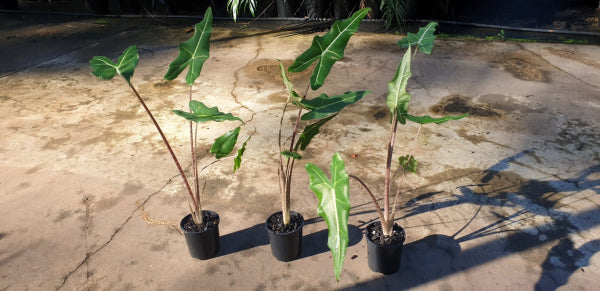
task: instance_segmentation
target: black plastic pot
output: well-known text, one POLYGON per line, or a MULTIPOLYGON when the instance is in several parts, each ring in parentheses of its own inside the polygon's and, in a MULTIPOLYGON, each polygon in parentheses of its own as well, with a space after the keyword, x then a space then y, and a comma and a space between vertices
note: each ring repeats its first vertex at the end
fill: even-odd
POLYGON ((291 261, 299 257, 302 252, 302 230, 304 223, 304 219, 302 215, 291 210, 290 215, 298 219, 297 227, 293 231, 287 232, 282 232, 276 233, 270 227, 270 222, 274 216, 281 215, 281 211, 273 214, 266 220, 265 227, 266 227, 273 256, 280 261, 286 262, 291 261))
POLYGON ((202 213, 208 213, 212 216, 216 216, 216 222, 214 223, 207 229, 202 231, 188 231, 182 226, 188 221, 193 219, 190 213, 180 221, 180 227, 184 234, 187 246, 191 256, 201 260, 206 260, 215 257, 219 250, 220 246, 219 231, 218 226, 220 219, 217 213, 209 210, 203 210, 202 213))
POLYGON ((370 234, 374 228, 381 228, 381 222, 373 222, 368 225, 365 235, 367 241, 368 263, 369 267, 372 271, 388 275, 396 273, 400 267, 402 254, 402 250, 406 235, 404 229, 397 224, 394 224, 394 232, 399 232, 401 236, 401 241, 388 246, 383 246, 376 243, 371 238, 370 234))

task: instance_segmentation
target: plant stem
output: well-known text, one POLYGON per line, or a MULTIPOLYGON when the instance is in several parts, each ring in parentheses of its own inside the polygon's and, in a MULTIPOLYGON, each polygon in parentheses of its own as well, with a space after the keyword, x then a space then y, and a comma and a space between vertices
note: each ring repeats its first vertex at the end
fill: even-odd
MULTIPOLYGON (((176 156, 171 147, 162 130, 152 114, 139 94, 132 84, 128 81, 130 87, 134 93, 149 116, 152 122, 159 133, 173 160, 181 176, 184 181, 185 186, 188 192, 188 196, 189 200, 192 204, 192 205, 196 206, 198 202, 194 197, 193 192, 190 186, 183 170, 176 156)), ((197 223, 195 219, 193 220, 197 223)), ((191 216, 194 217, 194 215, 191 216)))
MULTIPOLYGON (((286 175, 285 192, 285 196, 283 208, 283 213, 284 225, 288 225, 290 222, 290 212, 291 200, 290 202, 292 176, 295 162, 295 158, 290 158, 288 157, 287 161, 286 170, 285 177, 286 175)), ((293 131, 291 138, 289 151, 293 153, 295 138, 298 132, 298 128, 301 118, 302 112, 302 108, 299 108, 293 131)))
MULTIPOLYGON (((285 170, 283 166, 283 155, 280 155, 284 150, 284 146, 282 142, 282 130, 284 118, 290 98, 289 97, 284 106, 280 120, 278 136, 278 142, 280 154, 279 159, 279 169, 278 169, 281 198, 283 221, 284 219, 284 225, 288 225, 291 219, 290 215, 291 195, 291 186, 293 170, 295 163, 295 159, 287 156, 285 170)), ((291 137, 289 152, 294 152, 294 145, 302 113, 302 108, 300 106, 291 137)), ((302 98, 303 101, 306 97, 311 83, 309 83, 302 98)))
MULTIPOLYGON (((399 197, 400 189, 401 184, 397 185, 397 190, 395 194, 391 215, 391 219, 393 220, 395 215, 398 197, 399 197)), ((419 123, 419 127, 416 134, 411 146, 408 157, 412 157, 417 141, 419 135, 421 131, 421 129, 423 125, 419 123)), ((404 170, 400 181, 401 183, 403 182, 407 172, 404 170)))
POLYGON ((384 216, 380 206, 375 196, 365 183, 359 178, 357 176, 351 175, 347 175, 351 178, 352 178, 356 180, 363 186, 370 196, 373 202, 380 217, 381 221, 385 220, 384 219, 384 216))
POLYGON ((392 129, 390 134, 390 138, 388 146, 388 151, 386 165, 384 197, 384 218, 382 221, 382 228, 384 236, 389 236, 392 229, 393 224, 390 218, 390 203, 389 198, 390 194, 391 174, 391 167, 393 152, 398 121, 398 114, 397 109, 394 109, 392 119, 392 129))
MULTIPOLYGON (((281 198, 282 210, 282 214, 285 221, 286 213, 286 209, 289 209, 289 193, 287 189, 288 180, 287 167, 285 172, 283 166, 283 156, 281 153, 284 151, 282 141, 282 132, 283 122, 285 114, 288 105, 287 101, 284 106, 280 120, 279 132, 278 133, 279 157, 279 166, 278 170, 279 178, 279 182, 281 198)), ((289 216, 289 210, 288 212, 288 218, 289 216)))
MULTIPOLYGON (((194 206, 194 210, 192 214, 195 218, 194 221, 199 225, 203 223, 201 199, 200 195, 199 184, 199 179, 197 163, 196 147, 197 131, 197 125, 196 128, 196 133, 194 133, 194 129, 193 122, 189 120, 190 134, 190 151, 191 155, 194 189, 195 199, 197 203, 194 206)), ((192 101, 192 86, 189 86, 189 101, 188 103, 192 101)), ((190 114, 192 109, 189 109, 190 114)))

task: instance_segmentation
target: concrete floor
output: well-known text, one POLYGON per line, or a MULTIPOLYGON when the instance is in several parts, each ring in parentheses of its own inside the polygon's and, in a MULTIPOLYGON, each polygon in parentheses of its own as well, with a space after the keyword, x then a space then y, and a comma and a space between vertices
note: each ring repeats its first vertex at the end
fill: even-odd
MULTIPOLYGON (((101 81, 90 74, 88 60, 95 55, 117 56, 129 45, 138 44, 141 58, 132 82, 147 101, 184 164, 188 166, 186 124, 169 111, 186 107, 188 90, 182 78, 172 82, 162 81, 168 65, 177 54, 176 44, 190 37, 189 25, 177 25, 148 20, 113 19, 106 21, 72 18, 16 17, 0 14, 0 132, 0 214, 0 290, 409 290, 597 290, 600 281, 600 46, 437 39, 432 55, 417 55, 408 89, 413 97, 411 110, 417 114, 462 111, 473 113, 468 119, 424 127, 414 154, 421 164, 418 174, 405 177, 398 221, 408 232, 400 272, 386 277, 368 269, 364 226, 378 217, 368 197, 356 182, 351 182, 350 244, 340 283, 334 280, 331 256, 326 246, 326 224, 316 214, 317 200, 310 190, 303 164, 308 161, 326 168, 334 152, 341 152, 350 173, 361 177, 378 192, 382 193, 386 141, 389 127, 384 94, 404 51, 394 44, 403 36, 359 33, 350 40, 345 58, 336 64, 321 91, 331 94, 367 89, 373 92, 347 109, 324 128, 297 166, 291 207, 306 216, 303 257, 283 264, 272 257, 264 228, 265 217, 279 209, 277 178, 277 127, 285 94, 278 72, 276 58, 288 65, 309 45, 313 35, 286 35, 264 31, 216 26, 212 37, 211 56, 194 88, 195 98, 241 117, 247 124, 243 137, 256 130, 246 152, 242 169, 232 175, 230 162, 217 163, 204 173, 208 180, 204 206, 221 214, 221 251, 215 259, 204 261, 191 259, 176 224, 187 212, 185 193, 178 173, 144 112, 122 80, 101 81)), ((224 125, 202 125, 201 148, 206 150, 224 125)), ((405 153, 417 128, 411 125, 400 129, 397 154, 405 153)), ((305 88, 308 75, 291 76, 297 88, 305 88)))

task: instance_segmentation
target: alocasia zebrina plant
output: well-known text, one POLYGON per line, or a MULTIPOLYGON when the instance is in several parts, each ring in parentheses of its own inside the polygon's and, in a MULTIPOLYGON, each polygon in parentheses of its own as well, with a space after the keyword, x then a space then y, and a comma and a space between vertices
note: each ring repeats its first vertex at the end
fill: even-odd
MULTIPOLYGON (((198 225, 202 225, 201 193, 199 185, 199 171, 197 163, 197 153, 196 149, 197 131, 192 122, 197 123, 211 121, 219 122, 228 121, 236 121, 243 123, 241 119, 230 114, 221 112, 217 107, 209 107, 201 102, 191 99, 192 85, 199 76, 204 63, 209 57, 209 41, 212 30, 212 10, 208 8, 202 21, 195 25, 194 35, 187 41, 179 45, 179 55, 170 65, 164 79, 173 80, 188 67, 186 82, 190 87, 189 112, 174 109, 174 113, 185 118, 190 121, 190 147, 192 162, 193 183, 190 184, 180 163, 158 123, 142 98, 131 82, 131 78, 138 63, 139 57, 136 46, 129 46, 115 63, 105 56, 96 56, 89 61, 93 74, 103 80, 109 80, 118 75, 123 77, 149 116, 160 135, 170 154, 184 182, 188 195, 188 201, 193 220, 198 225)), ((233 150, 240 132, 239 126, 215 140, 210 150, 218 160, 230 154, 233 150)), ((243 144, 234 160, 234 172, 240 167, 241 159, 248 139, 243 144)))
MULTIPOLYGON (((280 155, 278 173, 279 173, 283 220, 286 226, 290 221, 290 195, 294 162, 302 158, 300 151, 304 150, 319 132, 321 127, 332 119, 345 107, 356 102, 370 92, 366 91, 347 92, 339 95, 329 96, 325 93, 311 99, 308 98, 309 88, 301 95, 294 90, 293 85, 289 80, 284 66, 279 62, 281 75, 288 94, 288 98, 284 105, 280 121, 278 140, 280 155), (289 139, 284 139, 282 135, 283 120, 289 105, 295 105, 298 109, 292 133, 289 139), (302 129, 300 127, 302 120, 310 122, 302 129), (289 140, 289 144, 283 142, 289 140)), ((356 12, 349 18, 343 21, 336 21, 333 25, 331 30, 323 36, 315 36, 310 47, 299 56, 295 60, 288 68, 288 72, 301 72, 310 67, 312 63, 317 62, 311 76, 309 85, 312 90, 317 90, 322 86, 333 65, 344 56, 344 51, 351 36, 357 31, 362 20, 369 11, 369 7, 356 12)), ((328 243, 332 249, 337 279, 339 280, 339 274, 347 245, 347 221, 337 216, 328 221, 340 223, 330 223, 329 242, 336 241, 340 243, 328 243)), ((344 195, 334 190, 330 195, 314 192, 322 197, 321 205, 328 204, 327 200, 336 199, 344 195)), ((331 209, 326 207, 318 211, 325 213, 331 209)), ((346 202, 349 210, 349 201, 346 202)), ((348 184, 346 178, 344 183, 348 184)), ((318 187, 313 189, 323 189, 318 187)))
MULTIPOLYGON (((348 242, 348 234, 347 229, 350 206, 348 195, 348 178, 351 177, 357 180, 367 191, 374 202, 381 221, 384 235, 388 237, 393 229, 395 206, 399 191, 396 192, 393 210, 390 206, 390 186, 392 182, 392 159, 397 128, 398 124, 406 124, 406 119, 421 124, 433 123, 440 124, 450 120, 460 119, 468 115, 433 118, 429 116, 414 116, 408 113, 409 103, 411 96, 406 89, 408 81, 411 76, 411 46, 417 46, 420 51, 430 54, 435 37, 433 33, 437 24, 433 22, 420 29, 417 34, 409 34, 408 40, 399 42, 400 47, 406 43, 407 49, 392 81, 388 83, 387 105, 390 111, 392 128, 388 145, 385 178, 384 206, 382 210, 375 196, 363 181, 355 176, 347 175, 344 169, 344 164, 338 153, 334 155, 331 165, 331 181, 327 178, 323 171, 313 164, 307 164, 306 169, 309 175, 311 188, 315 193, 319 200, 318 214, 324 218, 329 228, 328 244, 333 254, 335 275, 338 282, 345 255, 348 242)), ((398 158, 399 166, 409 172, 416 172, 417 162, 413 155, 409 154, 398 158)), ((302 105, 308 102, 303 100, 302 105)))
MULTIPOLYGON (((433 43, 435 39, 434 33, 437 23, 432 22, 424 27, 421 27, 416 34, 410 33, 403 40, 399 41, 398 45, 407 48, 397 69, 395 76, 388 84, 387 105, 390 111, 391 119, 391 125, 390 137, 387 148, 387 155, 385 171, 385 176, 383 210, 379 204, 375 196, 363 181, 357 177, 351 175, 349 176, 359 181, 361 185, 365 188, 371 197, 375 205, 381 221, 383 235, 389 237, 392 232, 397 201, 399 193, 399 187, 394 198, 393 207, 390 207, 390 196, 391 186, 393 178, 392 173, 392 166, 394 146, 398 124, 406 124, 407 120, 420 124, 420 126, 415 137, 416 141, 422 125, 429 123, 441 124, 451 120, 456 120, 468 116, 467 114, 458 116, 447 116, 438 118, 434 118, 429 116, 415 116, 408 113, 411 96, 406 89, 411 73, 412 46, 416 46, 418 50, 429 55, 433 47, 433 43)), ((398 158, 399 167, 409 172, 416 172, 418 163, 410 151, 409 154, 398 158)))
MULTIPOLYGON (((341 109, 359 100, 368 93, 367 91, 347 92, 341 95, 331 96, 322 94, 312 100, 307 98, 308 90, 301 96, 294 90, 293 85, 289 80, 282 64, 280 63, 281 74, 288 93, 288 98, 284 106, 280 122, 279 138, 280 158, 279 170, 280 180, 280 188, 282 196, 282 210, 284 218, 284 224, 288 224, 290 219, 290 199, 291 179, 295 160, 302 158, 298 150, 304 150, 315 135, 319 133, 320 127, 337 115, 341 109), (284 145, 281 129, 287 107, 291 104, 298 106, 298 111, 289 145, 284 145), (308 121, 316 120, 308 125, 302 131, 299 127, 301 120, 308 121), (304 109, 308 112, 303 114, 304 109), (298 132, 300 136, 296 139, 298 132)), ((369 9, 365 8, 354 13, 350 18, 343 21, 336 21, 329 32, 323 36, 315 36, 310 48, 299 56, 287 70, 291 72, 300 72, 306 69, 314 62, 318 62, 313 71, 310 81, 310 87, 315 90, 321 87, 335 62, 343 57, 345 48, 351 36, 357 31, 362 19, 367 15, 369 9)))

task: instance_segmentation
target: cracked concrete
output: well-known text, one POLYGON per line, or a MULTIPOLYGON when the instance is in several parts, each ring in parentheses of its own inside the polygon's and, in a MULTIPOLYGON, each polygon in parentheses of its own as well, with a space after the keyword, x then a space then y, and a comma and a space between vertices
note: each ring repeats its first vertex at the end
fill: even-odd
MULTIPOLYGON (((359 185, 351 181, 350 245, 340 283, 335 282, 324 223, 316 214, 317 200, 308 188, 303 163, 312 162, 326 168, 334 152, 341 152, 350 173, 362 177, 378 194, 382 191, 385 144, 373 142, 387 139, 388 123, 385 95, 403 51, 394 44, 403 36, 359 33, 351 39, 343 59, 336 64, 319 94, 369 89, 371 93, 324 126, 295 172, 291 207, 306 217, 303 257, 288 263, 277 262, 271 255, 263 225, 267 216, 279 209, 277 174, 277 128, 285 95, 276 59, 287 65, 309 45, 313 35, 280 34, 267 31, 216 26, 212 37, 211 56, 192 92, 195 98, 239 116, 247 123, 242 138, 256 131, 249 143, 242 168, 232 176, 230 162, 217 163, 202 173, 209 179, 203 205, 220 214, 221 251, 216 258, 201 262, 190 258, 177 223, 188 212, 182 183, 165 148, 139 105, 122 80, 102 82, 91 75, 87 61, 95 55, 117 56, 127 45, 138 44, 141 59, 132 80, 153 111, 182 162, 187 167, 187 125, 169 111, 186 107, 189 89, 181 79, 168 83, 161 79, 169 63, 177 54, 176 45, 190 36, 186 31, 194 23, 158 24, 148 19, 114 19, 103 25, 87 19, 66 18, 44 26, 35 18, 13 18, 3 15, 2 35, 22 36, 0 40, 0 57, 4 66, 0 72, 0 130, 0 208, 4 222, 0 228, 0 289, 5 290, 149 290, 252 290, 256 289, 383 290, 413 289, 542 290, 562 289, 593 290, 600 284, 600 84, 599 46, 438 39, 432 55, 417 55, 408 89, 413 97, 411 111, 416 114, 471 113, 473 117, 439 126, 424 126, 414 153, 421 166, 418 173, 404 178, 398 220, 408 233, 400 272, 388 277, 369 271, 362 231, 377 213, 359 185)), ((200 149, 207 151, 210 143, 228 124, 201 125, 200 149)), ((399 131, 397 153, 405 153, 418 127, 409 125, 399 131)), ((306 87, 309 72, 289 76, 299 91, 306 87)))

